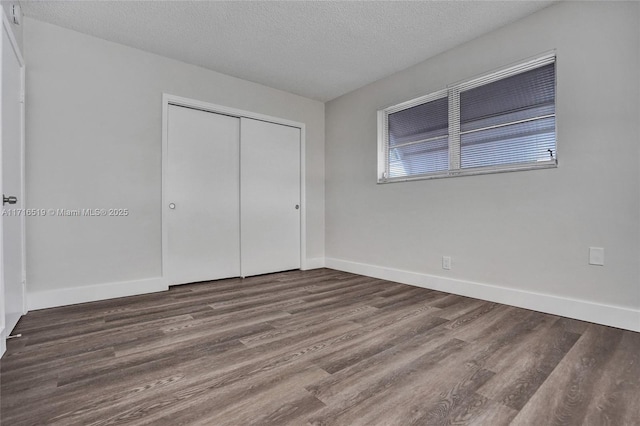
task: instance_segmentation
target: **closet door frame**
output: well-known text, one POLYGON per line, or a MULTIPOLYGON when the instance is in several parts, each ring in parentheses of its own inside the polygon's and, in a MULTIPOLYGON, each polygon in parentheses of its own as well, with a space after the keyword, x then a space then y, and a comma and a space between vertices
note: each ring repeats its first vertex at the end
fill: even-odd
POLYGON ((165 285, 169 286, 169 279, 167 270, 168 260, 168 226, 166 212, 168 200, 167 189, 168 149, 168 113, 169 105, 180 106, 240 118, 248 118, 293 127, 300 129, 300 268, 303 270, 307 269, 306 254, 306 168, 305 161, 306 155, 305 145, 306 137, 305 124, 280 118, 210 103, 193 99, 163 93, 162 98, 162 169, 161 173, 162 185, 161 197, 162 259, 162 279, 165 285))
MULTIPOLYGON (((16 195, 21 202, 22 209, 27 207, 25 196, 26 192, 25 185, 25 137, 26 133, 25 120, 25 88, 26 84, 25 61, 6 13, 3 8, 0 8, 0 30, 6 33, 9 43, 5 45, 0 37, 0 58, 2 58, 4 49, 10 50, 15 54, 20 70, 20 110, 19 114, 20 118, 19 128, 20 136, 19 140, 20 162, 20 188, 16 193, 7 195, 16 195)), ((6 338, 11 332, 5 322, 5 304, 4 259, 4 244, 3 225, 0 219, 0 357, 4 354, 6 347, 6 338)), ((27 314, 28 308, 26 285, 26 225, 25 216, 20 216, 20 232, 21 250, 20 255, 22 262, 21 269, 22 315, 27 314)), ((2 181, 2 146, 10 141, 2 141, 2 132, 0 132, 0 189, 4 189, 2 181)), ((2 83, 0 79, 0 94, 3 94, 2 83)), ((2 106, 0 102, 0 118, 2 115, 2 106)), ((2 75, 1 64, 0 66, 0 76, 2 75)), ((7 208, 12 207, 7 204, 7 208)))

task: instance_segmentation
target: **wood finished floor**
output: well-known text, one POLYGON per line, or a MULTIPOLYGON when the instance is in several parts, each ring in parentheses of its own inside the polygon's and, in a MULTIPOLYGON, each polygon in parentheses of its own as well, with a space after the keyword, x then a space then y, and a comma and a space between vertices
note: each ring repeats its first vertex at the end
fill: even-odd
POLYGON ((640 334, 483 301, 325 269, 172 287, 166 292, 31 312, 22 319, 15 331, 24 337, 8 341, 8 349, 1 362, 1 425, 331 425, 434 425, 457 424, 490 425, 640 425, 640 334))

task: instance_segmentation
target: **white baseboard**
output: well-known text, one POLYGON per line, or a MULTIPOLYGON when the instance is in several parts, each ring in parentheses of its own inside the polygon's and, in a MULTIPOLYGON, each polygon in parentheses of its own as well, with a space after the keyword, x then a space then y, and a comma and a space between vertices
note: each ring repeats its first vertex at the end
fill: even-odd
POLYGON ((325 258, 325 267, 338 270, 411 285, 475 298, 514 306, 620 328, 638 332, 640 328, 640 311, 624 307, 602 304, 552 295, 532 292, 486 284, 377 266, 332 258, 325 258))
POLYGON ((168 290, 168 286, 165 280, 161 277, 153 278, 122 282, 117 282, 52 290, 27 292, 27 302, 28 310, 34 310, 75 304, 150 293, 168 290))
POLYGON ((306 259, 306 264, 304 268, 301 269, 306 270, 307 270, 323 268, 325 267, 325 258, 323 257, 321 258, 314 258, 306 259))

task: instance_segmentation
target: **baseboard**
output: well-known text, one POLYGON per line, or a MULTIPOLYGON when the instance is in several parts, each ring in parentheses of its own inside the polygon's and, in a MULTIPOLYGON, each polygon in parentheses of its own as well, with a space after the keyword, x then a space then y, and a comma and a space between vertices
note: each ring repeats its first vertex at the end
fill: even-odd
POLYGON ((551 295, 456 279, 395 269, 331 258, 325 258, 325 267, 338 270, 406 284, 475 298, 572 318, 638 332, 640 328, 640 310, 551 295))
POLYGON ((168 286, 165 280, 161 277, 138 280, 121 282, 117 282, 52 290, 27 292, 27 305, 29 310, 34 310, 62 306, 108 299, 156 292, 168 290, 168 286))
POLYGON ((321 257, 323 258, 314 258, 306 259, 306 264, 304 268, 301 269, 306 270, 307 270, 323 268, 325 267, 325 258, 321 257))

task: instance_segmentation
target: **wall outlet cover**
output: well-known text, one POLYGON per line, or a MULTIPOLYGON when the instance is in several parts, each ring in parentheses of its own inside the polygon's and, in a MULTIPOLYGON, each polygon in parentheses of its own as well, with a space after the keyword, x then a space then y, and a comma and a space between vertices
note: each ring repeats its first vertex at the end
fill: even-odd
POLYGON ((589 247, 589 264, 592 265, 600 266, 604 266, 604 248, 600 247, 589 247))
POLYGON ((451 257, 449 256, 443 256, 442 259, 442 268, 446 270, 450 270, 451 268, 451 257))

